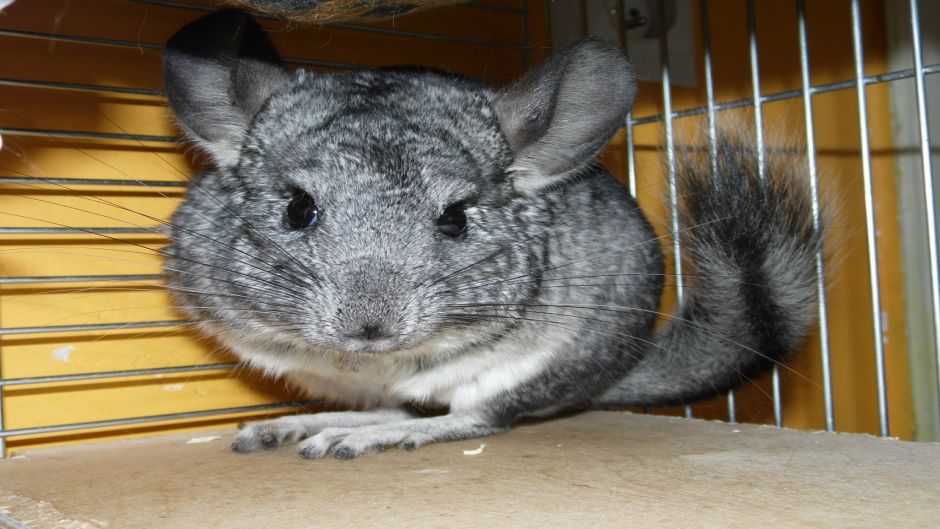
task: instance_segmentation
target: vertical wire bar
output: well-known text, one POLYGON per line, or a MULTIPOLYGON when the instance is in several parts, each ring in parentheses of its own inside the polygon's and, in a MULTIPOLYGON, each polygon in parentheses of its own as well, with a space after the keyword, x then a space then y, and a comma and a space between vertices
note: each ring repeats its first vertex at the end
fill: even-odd
POLYGON ((765 154, 764 145, 761 88, 757 39, 756 17, 754 0, 747 0, 747 15, 749 50, 749 54, 752 85, 752 95, 754 112, 756 152, 758 159, 758 173, 761 180, 765 179, 765 154))
POLYGON ((934 345, 937 356, 936 374, 938 387, 938 397, 940 397, 940 276, 940 263, 938 263, 938 241, 934 183, 931 161, 930 142, 925 93, 922 48, 922 38, 920 29, 919 0, 910 0, 912 39, 914 66, 914 72, 921 150, 922 174, 924 185, 928 235, 928 248, 930 261, 931 301, 934 329, 934 345))
POLYGON ((629 192, 635 200, 637 197, 637 187, 635 159, 634 144, 634 135, 633 128, 632 113, 628 113, 626 117, 625 132, 628 178, 629 192))
MULTIPOLYGON (((684 279, 682 275, 682 257, 681 248, 676 175, 676 167, 671 94, 671 87, 667 30, 665 23, 665 11, 663 2, 658 2, 659 37, 659 50, 661 69, 661 80, 662 88, 664 136, 666 146, 667 170, 669 190, 671 225, 673 236, 673 244, 676 284, 677 301, 680 307, 684 300, 684 279)), ((690 405, 685 405, 684 410, 685 415, 688 419, 694 415, 690 405)))
MULTIPOLYGON (((700 11, 704 73, 708 130, 708 143, 711 174, 713 179, 717 178, 718 168, 717 137, 717 128, 713 72, 710 37, 709 0, 700 0, 700 11)), ((729 422, 736 423, 736 407, 734 390, 729 390, 726 394, 728 418, 729 422)))
MULTIPOLYGON (((797 0, 799 50, 800 54, 807 155, 807 167, 812 199, 812 209, 814 229, 818 232, 821 226, 820 205, 818 183, 813 103, 812 99, 808 43, 805 15, 805 0, 797 0)), ((831 432, 835 429, 830 350, 825 275, 822 249, 816 255, 817 291, 820 347, 823 381, 826 430, 831 432)))
POLYGON ((706 104, 708 128, 709 150, 712 178, 716 176, 718 171, 717 130, 713 72, 710 40, 709 5, 709 0, 701 0, 700 10, 703 54, 704 75, 706 94, 706 104))
POLYGON ((851 15, 855 71, 859 121, 862 170, 865 197, 866 225, 872 308, 872 319, 874 339, 880 434, 886 438, 889 434, 889 429, 882 324, 881 317, 880 282, 879 276, 873 189, 870 153, 866 90, 864 82, 864 58, 859 0, 851 0, 851 15))
MULTIPOLYGON (((637 200, 636 165, 634 147, 634 141, 632 112, 628 112, 625 121, 625 139, 626 145, 627 163, 629 190, 630 196, 637 200)), ((642 407, 642 413, 648 415, 652 411, 647 407, 642 407)))
MULTIPOLYGON (((766 177, 766 168, 761 91, 761 86, 759 66, 759 55, 757 39, 757 31, 756 10, 754 0, 747 0, 747 15, 749 54, 752 84, 752 90, 755 130, 756 153, 758 160, 758 176, 763 181, 766 177)), ((782 399, 779 367, 775 364, 772 371, 772 387, 774 418, 775 426, 783 427, 782 399)))

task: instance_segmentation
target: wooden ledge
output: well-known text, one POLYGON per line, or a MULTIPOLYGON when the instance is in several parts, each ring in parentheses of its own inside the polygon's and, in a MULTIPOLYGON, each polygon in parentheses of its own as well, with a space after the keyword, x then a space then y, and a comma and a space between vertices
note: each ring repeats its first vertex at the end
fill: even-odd
POLYGON ((730 528, 938 527, 940 515, 940 445, 896 441, 857 435, 819 433, 612 412, 596 412, 554 421, 520 426, 510 433, 485 439, 429 446, 414 452, 392 450, 351 461, 302 461, 289 448, 245 456, 228 452, 232 430, 37 450, 0 463, 0 519, 0 527, 17 527, 11 519, 34 529, 58 527, 93 528, 394 528, 398 527, 499 528, 713 527, 730 528), (221 438, 195 443, 186 442, 215 435, 221 438), (464 454, 486 443, 483 453, 464 454))

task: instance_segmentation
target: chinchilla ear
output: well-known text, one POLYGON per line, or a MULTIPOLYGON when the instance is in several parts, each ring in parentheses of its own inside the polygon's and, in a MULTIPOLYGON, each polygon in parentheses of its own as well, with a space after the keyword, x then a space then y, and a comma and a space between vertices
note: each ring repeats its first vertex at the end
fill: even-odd
POLYGON ((632 66, 618 49, 600 40, 591 39, 582 41, 555 54, 499 94, 496 101, 496 109, 501 127, 514 154, 514 161, 510 168, 515 189, 524 193, 533 193, 544 187, 561 182, 591 163, 598 152, 624 123, 625 116, 633 104, 636 92, 636 75, 632 66))
POLYGON ((202 17, 183 27, 167 41, 164 59, 164 71, 167 98, 187 137, 209 153, 220 166, 236 165, 244 134, 252 118, 269 96, 289 79, 290 75, 281 65, 278 54, 262 28, 251 16, 234 10, 224 10, 202 17))

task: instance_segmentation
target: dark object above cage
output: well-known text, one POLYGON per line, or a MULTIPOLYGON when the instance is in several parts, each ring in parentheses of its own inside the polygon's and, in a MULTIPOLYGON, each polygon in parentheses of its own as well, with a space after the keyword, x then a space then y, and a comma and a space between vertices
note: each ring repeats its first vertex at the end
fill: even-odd
POLYGON ((320 24, 356 21, 370 21, 386 19, 437 6, 454 5, 468 0, 223 0, 227 4, 300 22, 320 24))

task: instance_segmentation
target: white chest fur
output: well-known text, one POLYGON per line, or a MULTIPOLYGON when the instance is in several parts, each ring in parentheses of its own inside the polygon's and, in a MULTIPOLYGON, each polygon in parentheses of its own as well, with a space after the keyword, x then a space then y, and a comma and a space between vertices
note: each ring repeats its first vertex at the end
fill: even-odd
POLYGON ((561 345, 565 343, 567 336, 535 336, 529 333, 518 333, 515 337, 459 354, 428 368, 418 370, 414 363, 376 356, 351 368, 347 366, 337 367, 327 356, 307 354, 288 354, 272 355, 269 350, 248 344, 228 336, 223 339, 247 363, 270 374, 282 377, 312 397, 330 399, 349 405, 365 408, 394 406, 409 402, 449 407, 454 412, 472 411, 497 395, 531 379, 548 366, 561 345))

